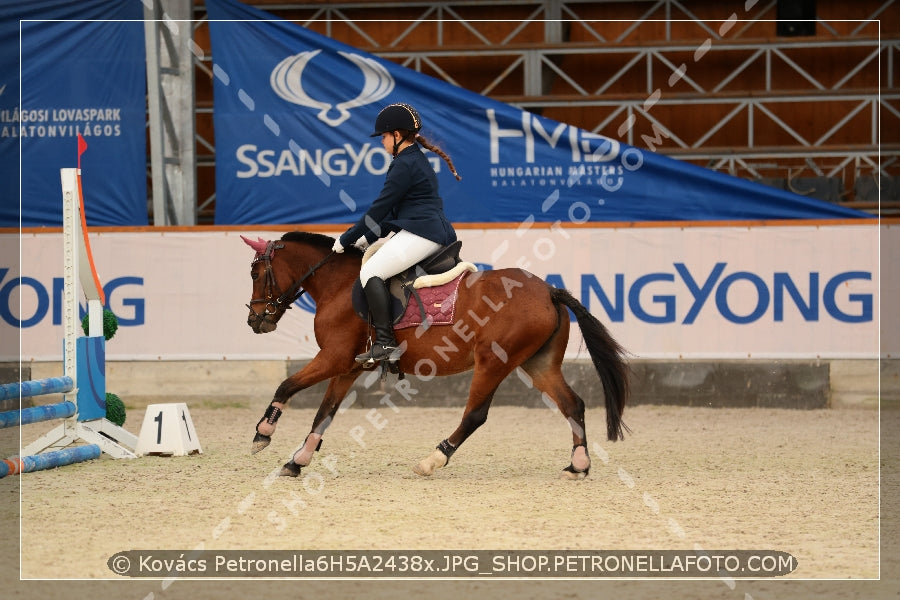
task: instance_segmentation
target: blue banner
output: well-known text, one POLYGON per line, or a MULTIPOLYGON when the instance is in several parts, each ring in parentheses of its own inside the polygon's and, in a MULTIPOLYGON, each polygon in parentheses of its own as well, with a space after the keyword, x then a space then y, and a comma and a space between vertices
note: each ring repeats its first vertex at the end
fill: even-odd
POLYGON ((380 191, 390 159, 377 138, 369 138, 377 112, 391 102, 405 102, 417 107, 423 122, 422 134, 448 152, 463 180, 458 183, 436 155, 428 154, 436 170, 447 215, 453 222, 574 222, 858 218, 867 214, 684 163, 506 105, 366 53, 233 0, 207 0, 214 67, 214 121, 216 140, 216 223, 221 224, 347 223, 357 220, 380 191))
POLYGON ((142 3, 137 1, 95 0, 74 3, 63 0, 38 2, 4 2, 0 7, 0 180, 4 181, 0 209, 0 227, 62 226, 60 168, 78 166, 78 133, 83 136, 89 148, 81 158, 87 225, 147 225, 146 80, 142 3))

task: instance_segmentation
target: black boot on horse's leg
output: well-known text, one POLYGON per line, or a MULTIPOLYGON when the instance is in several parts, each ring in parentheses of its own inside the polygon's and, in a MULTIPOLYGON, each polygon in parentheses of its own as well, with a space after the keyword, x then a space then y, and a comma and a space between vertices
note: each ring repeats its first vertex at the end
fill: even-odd
POLYGON ((257 424, 257 429, 253 441, 251 449, 251 454, 255 454, 269 445, 271 441, 271 435, 263 434, 259 432, 259 426, 264 422, 271 426, 271 431, 274 432, 274 427, 282 413, 282 409, 271 403, 267 408, 263 416, 257 424))
POLYGON ((369 352, 357 356, 355 360, 360 363, 375 362, 385 360, 393 362, 399 359, 398 345, 394 335, 390 293, 385 281, 378 277, 371 277, 367 282, 364 289, 375 331, 375 339, 369 352))

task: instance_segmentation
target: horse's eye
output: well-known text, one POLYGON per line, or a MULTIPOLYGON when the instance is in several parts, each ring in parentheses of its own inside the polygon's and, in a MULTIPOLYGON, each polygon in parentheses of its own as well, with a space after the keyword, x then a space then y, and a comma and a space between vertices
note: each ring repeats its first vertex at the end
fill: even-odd
POLYGON ((258 273, 254 271, 252 271, 251 274, 251 279, 254 281, 258 279, 258 273))

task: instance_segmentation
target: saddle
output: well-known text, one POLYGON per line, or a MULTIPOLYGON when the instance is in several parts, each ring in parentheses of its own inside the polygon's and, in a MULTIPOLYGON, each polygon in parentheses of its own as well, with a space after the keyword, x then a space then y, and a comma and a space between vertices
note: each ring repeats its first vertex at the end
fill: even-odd
MULTIPOLYGON (((390 278, 388 285, 392 298, 392 308, 393 322, 395 326, 403 319, 410 302, 410 298, 414 297, 420 313, 421 322, 427 326, 426 308, 418 291, 419 289, 444 285, 453 281, 466 272, 478 270, 474 264, 460 260, 461 241, 458 240, 444 247, 415 265, 390 278)), ((352 300, 354 309, 358 316, 365 321, 369 320, 368 304, 361 283, 357 278, 352 290, 352 300)), ((363 257, 363 263, 377 251, 381 244, 373 244, 366 251, 363 257)))

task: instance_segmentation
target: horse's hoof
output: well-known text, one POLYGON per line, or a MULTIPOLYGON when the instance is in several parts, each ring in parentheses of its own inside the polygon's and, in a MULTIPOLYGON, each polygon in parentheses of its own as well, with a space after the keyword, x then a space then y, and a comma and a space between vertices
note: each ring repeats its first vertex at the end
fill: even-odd
POLYGON ((412 466, 413 472, 420 476, 427 477, 431 476, 433 473, 433 468, 431 471, 427 471, 423 467, 421 463, 412 466))
POLYGON ((298 477, 301 472, 301 466, 295 463, 291 460, 283 465, 281 472, 280 470, 279 476, 288 477, 298 477))
POLYGON ((574 466, 571 463, 568 467, 564 468, 561 474, 560 478, 570 480, 581 480, 586 478, 589 473, 590 468, 580 471, 576 470, 574 466))
POLYGON ((448 460, 447 456, 439 449, 435 449, 431 454, 413 467, 413 471, 417 474, 424 477, 431 476, 434 472, 436 468, 442 468, 447 464, 448 460))
POLYGON ((257 432, 253 440, 251 448, 251 454, 255 454, 268 446, 271 442, 271 437, 261 434, 257 432))

